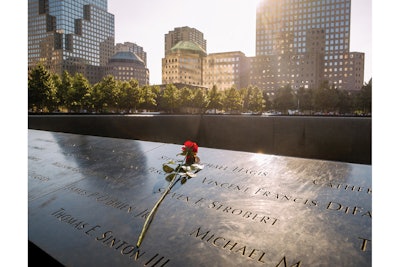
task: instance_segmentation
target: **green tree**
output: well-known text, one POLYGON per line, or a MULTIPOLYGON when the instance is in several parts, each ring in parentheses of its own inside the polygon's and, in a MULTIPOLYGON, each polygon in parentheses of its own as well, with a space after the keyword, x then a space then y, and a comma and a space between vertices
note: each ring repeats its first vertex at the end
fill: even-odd
POLYGON ((52 78, 51 74, 41 63, 36 66, 29 72, 28 79, 28 108, 32 109, 32 111, 44 111, 45 108, 49 111, 53 111, 56 107, 58 102, 56 95, 57 89, 52 78))
POLYGON ((147 85, 146 85, 142 87, 142 97, 141 108, 148 110, 154 110, 157 106, 157 92, 158 88, 147 85))
POLYGON ((120 93, 118 101, 119 105, 119 108, 126 111, 131 109, 131 104, 130 106, 131 98, 127 95, 129 95, 129 93, 132 89, 128 81, 117 81, 117 86, 119 87, 119 91, 120 93))
POLYGON ((75 111, 80 111, 85 108, 86 108, 91 105, 87 102, 90 99, 88 95, 89 92, 90 94, 90 84, 86 77, 82 76, 84 75, 80 73, 75 73, 74 77, 73 78, 73 85, 68 94, 69 99, 68 102, 70 104, 70 108, 75 111))
POLYGON ((139 85, 137 80, 133 79, 132 79, 128 82, 123 82, 121 86, 121 90, 122 98, 120 101, 120 106, 125 109, 127 109, 130 113, 133 109, 136 113, 137 108, 144 102, 142 90, 139 85))
POLYGON ((167 111, 172 112, 170 113, 176 112, 177 108, 179 107, 180 101, 180 92, 175 85, 169 83, 163 91, 162 94, 161 102, 162 100, 162 107, 167 111))
POLYGON ((267 110, 272 109, 272 101, 270 99, 268 92, 265 90, 262 91, 263 101, 264 105, 263 106, 263 110, 267 110))
POLYGON ((224 108, 230 112, 239 112, 242 108, 242 100, 241 96, 239 92, 235 87, 231 87, 229 90, 225 91, 224 108))
POLYGON ((61 80, 61 85, 59 85, 57 92, 57 96, 59 100, 59 104, 61 107, 65 107, 69 108, 71 106, 69 102, 67 101, 71 98, 68 95, 69 93, 73 91, 73 77, 67 72, 69 71, 65 71, 62 73, 61 80))
POLYGON ((154 103, 155 103, 153 108, 157 110, 161 110, 159 108, 159 106, 161 102, 161 90, 160 86, 156 85, 152 85, 154 86, 150 86, 151 91, 154 96, 154 103))
POLYGON ((180 101, 179 106, 182 108, 187 108, 185 109, 192 107, 193 101, 193 99, 194 95, 192 90, 186 87, 185 87, 181 89, 180 94, 180 101))
POLYGON ((197 89, 194 94, 193 101, 193 107, 199 109, 200 113, 203 113, 204 111, 207 107, 209 102, 208 100, 207 93, 202 89, 197 89))
POLYGON ((321 84, 319 88, 314 92, 313 99, 313 104, 316 110, 322 111, 324 112, 335 111, 337 108, 338 103, 339 99, 338 94, 339 96, 337 89, 333 86, 329 86, 329 82, 325 80, 321 84))
POLYGON ((53 73, 51 76, 55 89, 55 100, 53 108, 50 109, 55 110, 59 110, 60 104, 60 100, 58 91, 59 91, 62 84, 62 81, 60 77, 61 76, 56 73, 53 73))
POLYGON ((248 109, 253 112, 257 113, 261 113, 263 109, 265 101, 264 102, 262 91, 257 87, 250 86, 248 89, 248 109))
POLYGON ((352 110, 354 106, 353 100, 349 92, 343 91, 345 90, 342 90, 338 91, 338 99, 337 108, 340 114, 350 113, 352 110))
POLYGON ((239 91, 242 101, 242 111, 246 112, 250 110, 249 104, 250 98, 250 93, 251 93, 249 89, 245 88, 241 88, 239 91))
POLYGON ((298 91, 297 92, 297 101, 298 109, 303 112, 310 111, 313 109, 313 97, 312 92, 314 92, 310 89, 305 89, 304 87, 300 87, 298 91))
POLYGON ((274 107, 278 110, 284 113, 287 113, 289 109, 295 109, 296 107, 295 101, 294 94, 290 86, 291 85, 285 85, 287 86, 281 88, 277 91, 276 96, 274 100, 274 107))
POLYGON ((99 83, 99 89, 101 90, 103 99, 102 100, 103 106, 107 111, 111 111, 116 108, 118 108, 119 93, 119 89, 117 85, 117 83, 115 79, 112 75, 106 75, 99 83))
POLYGON ((216 85, 214 85, 210 91, 208 93, 208 97, 209 101, 208 104, 208 108, 214 110, 214 113, 216 113, 216 110, 224 108, 223 107, 223 94, 220 92, 218 90, 216 85))
POLYGON ((90 110, 97 112, 102 112, 103 110, 103 98, 104 100, 103 91, 102 93, 101 87, 99 83, 96 83, 91 87, 89 92, 90 96, 90 110))
POLYGON ((372 78, 371 78, 368 83, 364 84, 361 89, 359 93, 357 98, 358 106, 364 113, 364 114, 373 112, 372 111, 372 78))
POLYGON ((89 82, 89 87, 85 94, 84 95, 81 103, 82 105, 81 109, 83 109, 83 111, 88 112, 86 111, 91 111, 93 108, 92 94, 91 96, 92 89, 91 91, 92 86, 91 86, 89 82))

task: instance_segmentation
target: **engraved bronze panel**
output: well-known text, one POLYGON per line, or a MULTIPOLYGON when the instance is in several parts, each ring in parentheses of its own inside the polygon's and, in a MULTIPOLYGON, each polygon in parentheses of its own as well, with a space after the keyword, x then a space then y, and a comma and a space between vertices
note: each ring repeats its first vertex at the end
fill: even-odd
POLYGON ((198 155, 205 168, 184 184, 177 183, 161 204, 139 249, 135 245, 147 215, 168 185, 161 165, 171 159, 176 159, 181 150, 180 145, 33 130, 29 130, 29 221, 29 240, 63 264, 70 266, 371 266, 372 185, 371 178, 371 166, 330 161, 316 160, 206 148, 200 145, 198 155))

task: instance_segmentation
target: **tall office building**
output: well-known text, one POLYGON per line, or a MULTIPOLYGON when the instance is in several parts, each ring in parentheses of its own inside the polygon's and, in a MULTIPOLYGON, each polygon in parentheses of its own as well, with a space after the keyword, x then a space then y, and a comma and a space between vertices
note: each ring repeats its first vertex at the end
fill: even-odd
POLYGON ((143 60, 138 56, 134 53, 130 51, 119 51, 111 57, 105 71, 105 75, 110 75, 114 76, 116 80, 123 81, 129 81, 132 79, 136 79, 140 86, 149 84, 149 71, 146 66, 143 60))
POLYGON ((162 60, 162 84, 183 84, 189 86, 197 86, 199 87, 212 88, 215 84, 219 90, 225 90, 235 86, 238 89, 247 86, 249 81, 248 77, 249 68, 248 59, 242 52, 238 51, 207 54, 206 49, 206 40, 204 40, 203 33, 194 28, 184 27, 176 28, 165 35, 165 56, 162 60))
POLYGON ((203 74, 203 68, 202 66, 203 58, 207 56, 206 52, 197 44, 193 42, 189 41, 180 41, 173 47, 170 50, 167 54, 162 60, 162 83, 167 84, 180 83, 190 85, 202 86, 203 80, 202 76, 203 74))
POLYGON ((207 57, 203 58, 203 87, 212 88, 215 84, 219 90, 227 90, 233 87, 240 89, 244 87, 247 87, 249 82, 248 78, 249 70, 249 64, 248 59, 243 52, 237 51, 231 51, 233 52, 214 53, 210 54, 209 53, 207 57))
POLYGON ((106 66, 110 58, 114 53, 114 15, 107 12, 107 0, 28 0, 28 68, 34 67, 38 62, 42 63, 53 72, 61 74, 65 69, 72 74, 79 72, 85 75, 91 83, 99 81, 102 77, 104 71, 102 67, 106 66))
POLYGON ((147 54, 144 50, 143 47, 140 46, 135 43, 129 42, 126 42, 122 43, 117 43, 115 47, 115 52, 131 52, 137 55, 145 64, 147 67, 147 54))
POLYGON ((360 61, 364 59, 364 53, 350 53, 350 34, 351 0, 263 0, 257 9, 256 20, 256 57, 251 60, 257 62, 269 59, 276 62, 275 69, 269 70, 272 77, 267 77, 263 80, 261 74, 268 71, 262 64, 252 65, 251 82, 258 81, 276 88, 288 82, 296 89, 300 86, 309 87, 316 87, 322 79, 327 80, 338 88, 351 90, 360 89, 363 84, 364 64, 359 64, 357 68, 362 68, 361 72, 355 69, 347 59, 356 55, 360 61))
POLYGON ((203 33, 196 29, 185 26, 186 27, 178 27, 173 30, 174 31, 169 31, 165 36, 165 55, 167 55, 175 45, 181 41, 189 41, 194 43, 198 45, 205 51, 207 51, 207 42, 204 38, 203 33))

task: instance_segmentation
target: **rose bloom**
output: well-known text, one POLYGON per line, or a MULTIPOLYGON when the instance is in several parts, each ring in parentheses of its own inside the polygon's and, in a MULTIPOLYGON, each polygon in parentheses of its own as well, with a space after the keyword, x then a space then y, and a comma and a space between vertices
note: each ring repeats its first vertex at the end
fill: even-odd
POLYGON ((190 153, 190 152, 197 153, 198 151, 198 145, 194 142, 188 140, 184 142, 184 147, 182 147, 182 149, 185 153, 186 151, 190 153), (187 151, 188 150, 190 151, 187 151))

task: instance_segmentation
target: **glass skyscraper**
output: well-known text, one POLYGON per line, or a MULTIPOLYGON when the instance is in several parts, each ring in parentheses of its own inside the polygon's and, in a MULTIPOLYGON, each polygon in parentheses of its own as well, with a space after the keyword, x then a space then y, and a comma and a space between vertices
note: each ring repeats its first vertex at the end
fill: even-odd
POLYGON ((28 68, 32 67, 41 61, 49 70, 61 74, 65 69, 72 74, 78 72, 82 73, 93 83, 101 79, 102 73, 102 67, 107 65, 109 59, 114 53, 114 15, 107 12, 107 0, 28 0, 28 68))
POLYGON ((256 26, 257 30, 256 39, 256 55, 264 55, 283 52, 282 50, 301 53, 306 51, 306 43, 311 30, 319 30, 324 33, 322 37, 324 38, 324 52, 328 55, 349 52, 350 34, 350 26, 351 0, 268 0, 262 2, 257 12, 257 22, 256 26))
POLYGON ((351 0, 263 0, 257 9, 256 30, 256 56, 258 61, 263 57, 270 57, 270 61, 276 61, 277 64, 286 65, 289 71, 282 68, 275 70, 274 80, 280 80, 284 83, 289 82, 298 86, 307 85, 317 86, 322 79, 327 80, 339 88, 352 89, 358 89, 363 85, 364 53, 349 53, 350 38, 351 0), (307 77, 298 77, 302 70, 307 77), (311 76, 314 68, 320 71, 311 76), (287 62, 280 62, 281 58, 285 58, 287 62), (292 69, 301 70, 296 72, 292 69), (282 76, 287 79, 281 80, 282 76), (355 62, 359 66, 354 66, 355 62))

